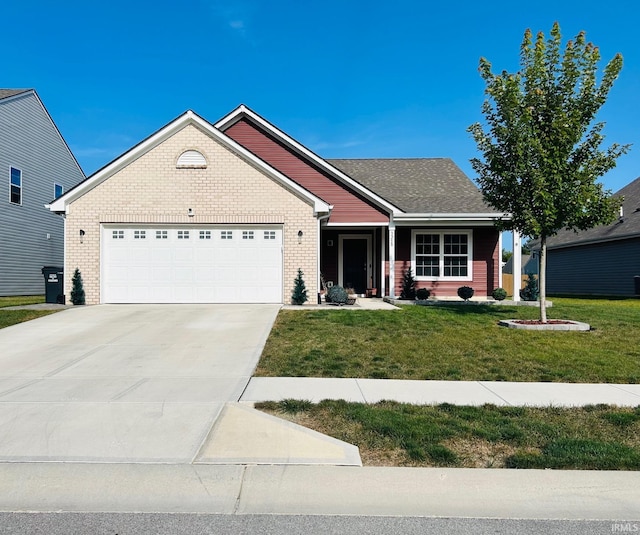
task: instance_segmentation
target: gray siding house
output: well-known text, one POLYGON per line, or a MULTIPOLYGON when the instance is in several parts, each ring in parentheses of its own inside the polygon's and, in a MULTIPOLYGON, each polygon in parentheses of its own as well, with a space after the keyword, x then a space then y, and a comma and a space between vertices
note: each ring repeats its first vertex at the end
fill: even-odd
POLYGON ((44 206, 84 179, 85 175, 34 89, 0 89, 0 296, 44 294, 44 280, 41 270, 43 266, 62 266, 64 251, 64 220, 44 206))
POLYGON ((624 196, 623 207, 619 218, 614 223, 579 232, 563 231, 548 241, 547 268, 547 290, 549 294, 590 295, 634 296, 636 292, 634 277, 640 275, 640 177, 623 188, 614 195, 624 196))

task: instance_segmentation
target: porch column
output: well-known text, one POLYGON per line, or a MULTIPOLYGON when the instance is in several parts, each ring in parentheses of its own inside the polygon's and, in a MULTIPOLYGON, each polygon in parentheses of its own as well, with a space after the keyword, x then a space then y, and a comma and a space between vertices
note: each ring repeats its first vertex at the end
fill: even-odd
POLYGON ((391 298, 395 298, 395 223, 390 219, 389 226, 389 291, 389 295, 391 298))
POLYGON ((513 301, 520 301, 520 293, 522 264, 521 253, 521 237, 519 232, 513 229, 513 255, 512 260, 513 270, 513 301))

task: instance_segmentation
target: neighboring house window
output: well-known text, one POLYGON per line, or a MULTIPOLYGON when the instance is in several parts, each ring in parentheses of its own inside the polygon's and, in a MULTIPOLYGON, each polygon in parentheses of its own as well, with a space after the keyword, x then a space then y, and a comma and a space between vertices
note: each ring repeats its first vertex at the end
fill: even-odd
POLYGON ((459 280, 472 280, 472 233, 468 231, 463 232, 423 231, 414 231, 412 242, 412 263, 417 280, 440 280, 444 279, 459 280))
POLYGON ((64 190, 62 185, 55 183, 54 184, 54 199, 60 198, 59 197, 63 195, 64 190))
POLYGON ((21 205, 22 203, 22 175, 21 170, 11 167, 10 170, 10 203, 21 205))

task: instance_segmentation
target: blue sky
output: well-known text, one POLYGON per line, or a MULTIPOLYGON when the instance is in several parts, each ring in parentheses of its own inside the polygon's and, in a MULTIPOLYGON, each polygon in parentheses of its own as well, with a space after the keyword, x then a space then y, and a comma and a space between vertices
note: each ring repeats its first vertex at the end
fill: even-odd
POLYGON ((518 69, 519 47, 525 28, 548 33, 554 21, 559 21, 565 40, 586 29, 588 38, 601 48, 603 64, 620 51, 626 60, 623 70, 598 118, 606 122, 605 143, 634 143, 631 153, 619 159, 618 167, 602 179, 606 187, 615 191, 640 175, 640 47, 637 43, 640 4, 636 2, 551 1, 521 2, 340 1, 328 0, 321 2, 242 0, 127 1, 93 2, 32 0, 28 5, 14 1, 3 6, 2 87, 36 89, 84 170, 89 175, 189 108, 213 123, 242 102, 323 157, 451 157, 473 179, 469 158, 478 155, 466 127, 481 118, 484 85, 476 70, 480 56, 490 59, 496 71, 518 69))

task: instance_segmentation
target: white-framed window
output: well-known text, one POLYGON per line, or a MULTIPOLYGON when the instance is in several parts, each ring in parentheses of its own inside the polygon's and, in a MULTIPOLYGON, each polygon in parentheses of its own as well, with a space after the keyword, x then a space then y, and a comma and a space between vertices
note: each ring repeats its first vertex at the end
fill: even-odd
POLYGON ((168 231, 166 230, 156 230, 156 239, 168 239, 168 231))
POLYGON ((144 230, 134 230, 134 239, 146 239, 146 231, 144 230))
POLYGON ((188 240, 190 237, 190 232, 187 230, 178 230, 177 234, 177 238, 180 240, 183 239, 188 240))
POLYGON ((221 231, 221 239, 224 240, 231 240, 233 237, 233 231, 230 231, 225 230, 221 231))
POLYGON ((438 280, 451 280, 468 281, 472 280, 472 263, 473 259, 472 248, 473 236, 472 231, 464 230, 413 230, 412 235, 412 266, 416 279, 429 281, 438 280))
POLYGON ((22 171, 19 169, 10 166, 10 202, 13 204, 22 205, 22 171))
POLYGON ((124 239, 125 235, 125 234, 124 230, 113 230, 112 233, 112 239, 124 239))
POLYGON ((57 183, 54 183, 54 199, 56 199, 60 197, 64 193, 64 189, 62 185, 57 183))
POLYGON ((204 240, 202 239, 210 240, 211 238, 211 231, 207 230, 200 230, 199 233, 199 239, 204 240))
POLYGON ((254 238, 254 231, 250 230, 251 231, 242 231, 242 239, 245 240, 253 240, 254 238))
POLYGON ((274 231, 264 231, 264 239, 267 240, 275 240, 276 238, 276 232, 274 231))

